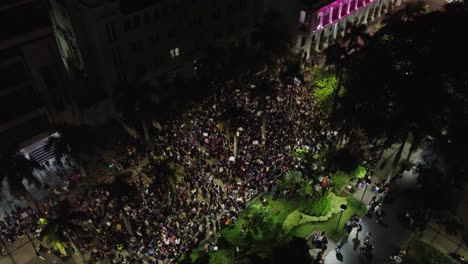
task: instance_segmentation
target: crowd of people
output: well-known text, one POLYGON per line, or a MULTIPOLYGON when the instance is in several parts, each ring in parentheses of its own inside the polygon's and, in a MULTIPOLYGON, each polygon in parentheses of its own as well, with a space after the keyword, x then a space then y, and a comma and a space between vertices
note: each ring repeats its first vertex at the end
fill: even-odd
MULTIPOLYGON (((38 216, 36 212, 30 207, 26 208, 22 208, 16 205, 13 210, 5 212, 2 220, 0 220, 0 240, 3 244, 8 245, 13 245, 17 240, 22 238, 26 236, 24 227, 30 224, 35 224, 38 220, 38 216)), ((2 246, 1 251, 2 255, 7 254, 6 249, 2 246)))
MULTIPOLYGON (((127 204, 126 213, 135 233, 127 244, 124 239, 119 240, 117 228, 108 228, 114 235, 104 235, 103 245, 122 245, 128 251, 155 261, 170 262, 178 259, 193 248, 198 246, 202 240, 215 241, 220 229, 228 225, 234 225, 239 213, 256 194, 275 189, 277 176, 285 172, 295 162, 288 152, 296 148, 308 148, 317 152, 327 144, 331 137, 336 136, 319 123, 318 113, 312 109, 313 104, 301 88, 297 87, 292 91, 294 100, 292 110, 287 107, 288 89, 281 89, 279 81, 272 78, 267 81, 276 87, 276 95, 268 98, 264 110, 259 104, 259 100, 252 98, 250 90, 255 89, 258 84, 249 84, 247 89, 243 89, 233 82, 215 84, 221 92, 204 102, 203 106, 167 124, 163 124, 154 143, 154 148, 142 151, 135 148, 127 150, 128 157, 133 157, 137 153, 144 154, 149 162, 145 167, 150 177, 153 168, 157 168, 161 160, 183 167, 185 172, 182 181, 172 189, 165 186, 158 190, 152 189, 150 184, 136 183, 141 192, 141 203, 127 204), (250 114, 232 118, 239 118, 239 128, 232 132, 222 126, 220 118, 225 110, 232 107, 250 114), (264 114, 267 119, 264 146, 262 146, 262 120, 264 114), (238 133, 236 143, 233 142, 233 133, 238 133), (232 150, 237 143, 237 156, 232 150)), ((94 219, 115 216, 120 213, 106 211, 94 219)), ((206 250, 216 248, 216 244, 205 243, 206 250)), ((122 164, 125 169, 128 164, 122 164)))
MULTIPOLYGON (((107 257, 115 263, 139 263, 144 259, 150 263, 174 263, 204 241, 211 241, 204 244, 207 251, 216 249, 216 240, 221 228, 235 225, 239 214, 257 194, 277 189, 277 178, 289 169, 301 166, 301 159, 289 154, 298 148, 317 153, 337 141, 338 133, 325 126, 323 114, 314 107, 314 103, 305 88, 295 85, 290 89, 274 76, 266 76, 257 82, 241 85, 235 81, 213 83, 219 92, 205 101, 200 107, 160 126, 151 148, 140 142, 127 146, 119 146, 119 155, 111 162, 119 170, 134 169, 145 160, 145 174, 151 179, 168 175, 151 175, 163 162, 182 171, 174 184, 157 186, 143 179, 140 172, 130 184, 139 191, 137 197, 128 197, 121 208, 107 190, 99 186, 74 198, 74 205, 86 214, 93 229, 93 242, 78 238, 79 251, 90 252, 92 261, 96 263, 107 257), (266 104, 251 94, 263 82, 267 82, 275 89, 271 96, 266 97, 266 104), (225 109, 234 109, 245 114, 229 117, 238 119, 233 132, 227 124, 230 120, 221 120, 225 109)), ((315 164, 313 168, 319 170, 315 164)))

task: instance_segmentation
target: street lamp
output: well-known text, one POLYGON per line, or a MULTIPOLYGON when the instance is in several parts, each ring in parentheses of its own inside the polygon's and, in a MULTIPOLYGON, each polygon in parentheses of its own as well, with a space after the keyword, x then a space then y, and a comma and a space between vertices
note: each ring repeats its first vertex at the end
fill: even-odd
POLYGON ((366 184, 365 187, 363 194, 360 201, 362 204, 363 199, 369 184, 373 183, 372 182, 369 178, 366 178, 365 181, 366 184))
POLYGON ((341 211, 338 222, 336 228, 335 233, 338 229, 338 227, 342 217, 343 213, 347 208, 348 207, 344 204, 342 204, 340 205, 341 211))

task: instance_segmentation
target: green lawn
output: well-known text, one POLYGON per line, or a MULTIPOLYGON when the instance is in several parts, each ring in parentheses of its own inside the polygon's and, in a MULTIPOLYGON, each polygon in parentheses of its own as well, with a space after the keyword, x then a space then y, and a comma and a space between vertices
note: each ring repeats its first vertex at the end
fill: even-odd
POLYGON ((210 264, 233 264, 235 263, 233 258, 232 255, 232 250, 228 249, 222 249, 215 252, 211 253, 210 264))
MULTIPOLYGON (((268 202, 268 206, 272 207, 272 221, 271 226, 272 228, 277 225, 282 225, 282 224, 289 214, 295 210, 300 206, 300 202, 295 200, 272 200, 271 195, 267 195, 266 198, 268 202)), ((241 236, 241 228, 245 221, 243 216, 246 214, 248 209, 247 209, 241 213, 234 228, 225 228, 220 232, 226 240, 231 243, 235 245, 245 245, 249 243, 245 236, 241 236)), ((262 232, 252 233, 251 239, 261 241, 263 238, 262 232)), ((257 200, 252 203, 254 204, 260 202, 257 200)))
MULTIPOLYGON (((265 243, 271 243, 271 241, 279 241, 285 238, 289 238, 293 236, 306 237, 314 231, 318 229, 326 231, 332 239, 339 240, 344 234, 344 230, 343 226, 346 220, 350 218, 355 213, 361 216, 365 214, 365 206, 351 196, 346 198, 348 208, 344 212, 337 233, 335 230, 340 213, 334 215, 328 220, 324 222, 316 222, 304 224, 294 227, 288 235, 277 231, 281 229, 287 217, 293 212, 302 206, 301 201, 297 200, 284 200, 280 199, 273 201, 270 194, 265 196, 272 211, 272 215, 271 224, 267 227, 261 227, 262 231, 251 232, 247 235, 241 236, 241 228, 245 221, 245 216, 249 209, 242 212, 238 218, 235 227, 231 228, 224 228, 221 232, 222 236, 228 243, 220 246, 220 250, 210 253, 210 264, 225 263, 233 263, 232 254, 234 247, 238 245, 242 248, 254 246, 257 247, 265 243)), ((192 260, 203 254, 203 248, 199 247, 191 256, 192 260)), ((257 199, 253 204, 260 202, 257 199)))
POLYGON ((365 206, 352 196, 346 198, 348 207, 343 213, 340 223, 338 227, 338 232, 335 232, 338 222, 340 214, 339 213, 334 215, 327 221, 323 222, 307 223, 296 227, 291 231, 289 235, 294 236, 302 237, 304 238, 311 234, 315 230, 322 230, 326 232, 333 240, 337 241, 344 235, 345 231, 343 227, 345 221, 351 217, 355 213, 360 216, 364 215, 366 211, 365 206))
POLYGON ((454 264, 457 262, 452 261, 452 259, 442 253, 430 245, 415 238, 414 238, 409 241, 407 246, 408 250, 408 255, 404 259, 403 263, 414 264, 454 264))

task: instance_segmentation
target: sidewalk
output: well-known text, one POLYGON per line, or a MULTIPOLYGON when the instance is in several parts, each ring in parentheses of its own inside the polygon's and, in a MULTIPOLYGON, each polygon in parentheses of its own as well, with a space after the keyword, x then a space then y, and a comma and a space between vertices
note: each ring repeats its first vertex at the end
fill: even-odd
POLYGON ((450 235, 445 232, 445 227, 434 222, 431 220, 423 232, 417 235, 420 240, 429 244, 438 250, 447 255, 451 253, 456 252, 468 259, 468 248, 466 244, 460 235, 454 236, 455 235, 450 235))
MULTIPOLYGON (((346 236, 341 240, 344 244, 340 256, 332 252, 326 256, 325 263, 327 264, 344 263, 348 264, 369 263, 383 264, 388 263, 388 259, 391 254, 408 240, 412 232, 401 224, 400 216, 406 208, 414 208, 423 203, 417 187, 416 175, 410 172, 405 172, 402 179, 400 179, 393 184, 390 199, 387 199, 382 208, 385 213, 383 220, 384 224, 377 223, 374 216, 370 217, 364 216, 362 220, 363 229, 357 238, 355 229, 349 236, 346 236), (374 247, 373 252, 373 257, 367 261, 360 258, 358 248, 362 240, 368 231, 372 234, 370 241, 374 247)), ((393 148, 385 151, 380 162, 377 165, 375 173, 372 177, 372 181, 376 182, 386 178, 395 150, 399 146, 394 146, 393 148), (382 161, 388 159, 383 168, 379 168, 382 161)), ((369 186, 364 196, 363 203, 366 204, 371 200, 374 195, 371 191, 369 186)), ((353 194, 356 199, 360 200, 363 194, 363 190, 360 190, 353 194)), ((417 151, 413 156, 412 162, 417 161, 420 157, 421 151, 417 151)), ((402 157, 406 156, 409 146, 406 147, 403 152, 402 157)))

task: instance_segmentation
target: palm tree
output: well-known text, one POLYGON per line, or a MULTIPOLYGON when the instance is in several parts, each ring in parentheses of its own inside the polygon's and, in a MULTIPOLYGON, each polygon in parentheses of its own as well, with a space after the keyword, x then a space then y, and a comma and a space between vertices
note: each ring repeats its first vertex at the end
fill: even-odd
POLYGON ((67 255, 67 253, 64 245, 68 242, 70 243, 74 251, 78 256, 77 262, 82 263, 86 263, 84 256, 76 245, 76 238, 85 236, 85 232, 83 228, 83 222, 89 218, 84 213, 72 210, 72 206, 68 200, 64 200, 59 203, 53 215, 53 217, 46 219, 46 223, 42 228, 39 237, 41 241, 44 239, 62 253, 62 254, 67 255))
MULTIPOLYGON (((254 239, 249 240, 248 246, 243 253, 236 258, 236 262, 241 264, 254 263, 274 263, 276 255, 275 250, 280 249, 284 244, 284 240, 282 240, 282 224, 265 224, 263 225, 259 225, 257 230, 261 233, 262 240, 254 239)), ((297 263, 307 263, 305 262, 294 262, 297 263)), ((266 206, 266 211, 268 211, 266 206)), ((261 217, 261 213, 259 216, 261 217)))
POLYGON ((255 204, 251 205, 246 213, 246 217, 245 219, 248 224, 249 228, 256 233, 257 231, 261 231, 265 230, 264 227, 269 225, 268 224, 272 222, 271 212, 272 210, 270 206, 265 206, 261 204, 255 204))
POLYGON ((332 110, 330 116, 330 120, 332 120, 337 107, 339 94, 342 88, 342 81, 345 68, 351 55, 355 52, 361 50, 364 45, 368 42, 370 37, 367 31, 367 25, 360 25, 358 26, 351 27, 349 31, 345 36, 342 43, 336 42, 330 46, 324 51, 326 56, 325 64, 329 66, 334 66, 336 74, 337 82, 333 97, 333 105, 332 110))
POLYGON ((304 182, 304 179, 302 174, 300 171, 292 170, 288 170, 283 179, 285 184, 289 190, 294 190, 304 182))
POLYGON ((295 57, 288 58, 286 61, 284 70, 281 73, 281 78, 284 85, 289 88, 289 109, 288 113, 291 114, 293 103, 293 90, 295 86, 295 78, 300 75, 301 71, 301 62, 299 57, 293 56, 295 57))
POLYGON ((17 198, 23 198, 38 211, 38 207, 35 200, 34 200, 24 184, 23 181, 27 181, 28 185, 32 185, 38 188, 42 186, 41 182, 34 174, 35 169, 40 169, 40 165, 36 162, 28 159, 22 154, 16 151, 16 148, 10 148, 0 154, 0 190, 4 187, 5 181, 11 195, 17 198))
POLYGON ((121 214, 129 234, 133 235, 131 225, 126 215, 124 208, 126 204, 138 200, 138 191, 136 187, 128 182, 131 177, 131 173, 130 172, 126 173, 123 173, 119 175, 115 176, 112 182, 98 185, 97 187, 109 191, 109 196, 106 202, 106 209, 111 201, 115 202, 115 207, 117 211, 121 214))
POLYGON ((233 153, 235 158, 237 158, 238 132, 239 134, 243 125, 247 124, 250 117, 250 113, 245 110, 245 109, 234 106, 228 106, 222 114, 218 118, 218 123, 221 127, 221 129, 225 129, 227 136, 229 142, 232 137, 233 139, 233 153))
POLYGON ((173 162, 167 160, 163 160, 154 166, 153 170, 149 173, 153 179, 151 184, 151 188, 155 193, 161 193, 167 190, 169 199, 176 194, 176 184, 183 182, 183 180, 186 176, 186 172, 183 166, 179 166, 173 162))
POLYGON ((368 138, 383 138, 391 144, 395 143, 399 144, 388 174, 388 181, 393 176, 409 137, 412 136, 413 140, 409 158, 423 138, 428 135, 437 135, 445 125, 444 116, 455 111, 453 101, 463 93, 463 84, 466 80, 465 62, 467 41, 460 36, 466 35, 466 10, 456 8, 452 11, 438 12, 432 12, 425 15, 419 15, 407 20, 396 19, 392 20, 370 38, 365 48, 353 53, 347 65, 346 86, 349 91, 341 101, 342 108, 341 112, 348 115, 347 123, 364 130, 368 138), (463 62, 463 66, 454 64, 453 60, 463 62), (446 42, 447 38, 453 38, 453 42, 446 42))
POLYGON ((266 139, 266 127, 268 115, 267 111, 268 107, 268 97, 272 98, 276 98, 277 91, 273 82, 267 78, 263 78, 250 92, 252 96, 256 99, 262 112, 262 124, 261 129, 262 145, 265 145, 266 139))
POLYGON ((148 123, 152 118, 153 109, 155 103, 159 103, 160 99, 157 95, 153 93, 154 87, 147 82, 134 80, 133 82, 126 82, 117 89, 116 108, 119 114, 116 118, 118 121, 131 136, 137 138, 141 137, 135 129, 126 123, 135 120, 139 121, 143 130, 143 137, 147 142, 149 139, 149 134, 148 123))

